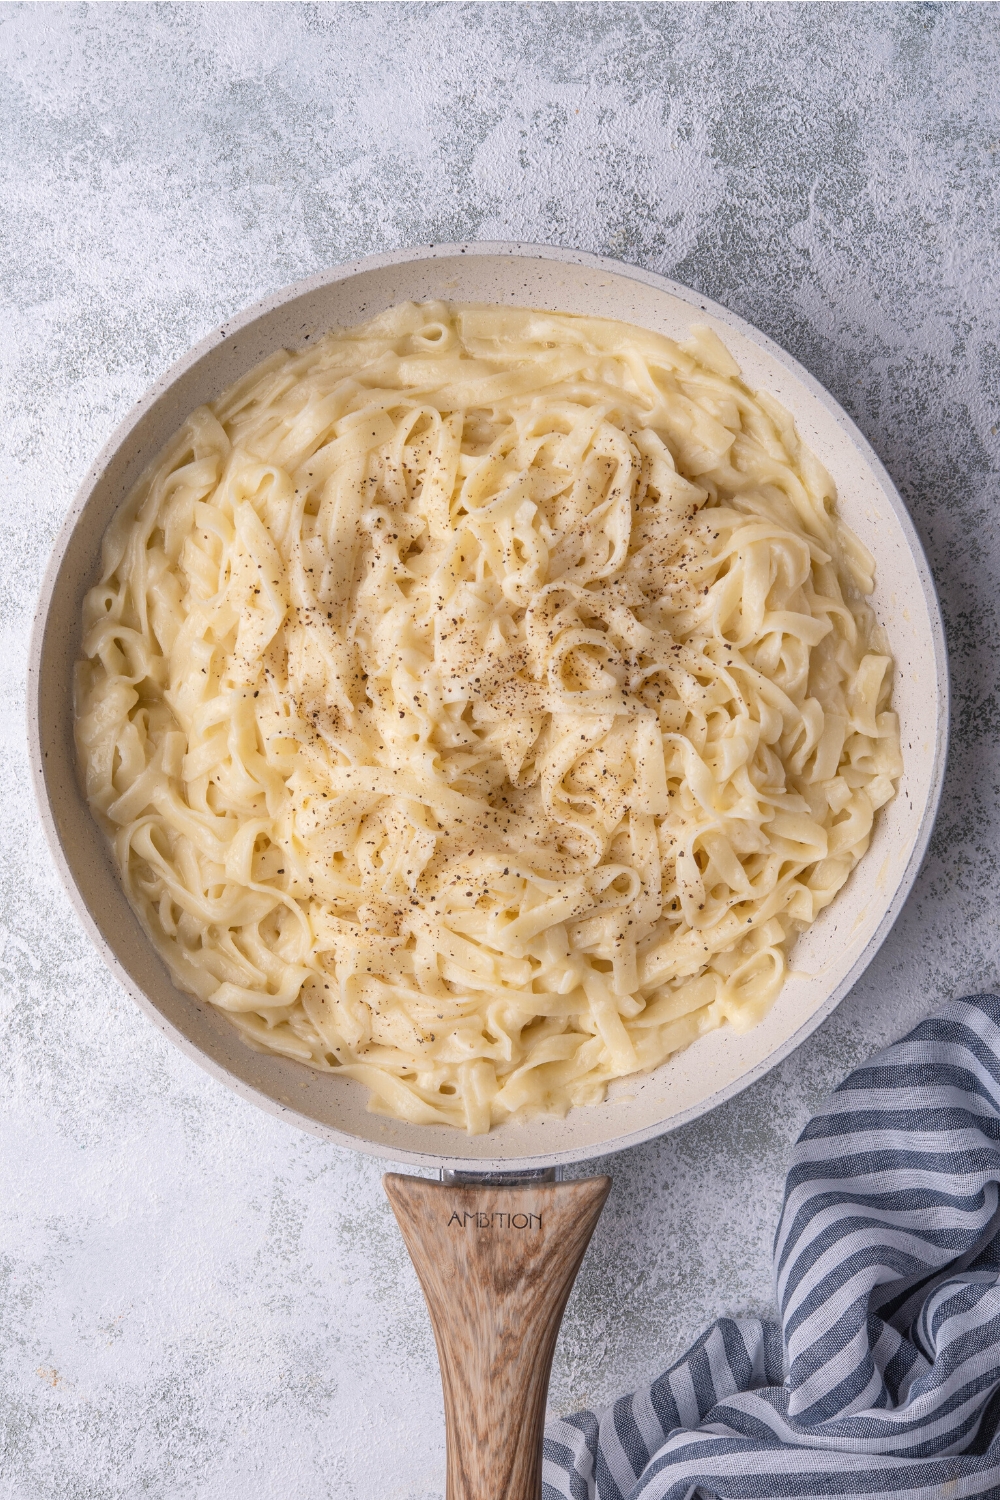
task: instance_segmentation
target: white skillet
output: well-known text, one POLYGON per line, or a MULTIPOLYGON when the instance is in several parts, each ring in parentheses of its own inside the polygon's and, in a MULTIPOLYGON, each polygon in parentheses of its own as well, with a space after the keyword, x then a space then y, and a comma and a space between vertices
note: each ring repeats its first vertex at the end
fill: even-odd
POLYGON ((110 438, 85 479, 53 551, 39 601, 30 653, 28 708, 34 784, 48 843, 74 906, 108 966, 152 1021, 184 1051, 242 1096, 339 1145, 448 1174, 445 1185, 394 1177, 387 1184, 431 1306, 442 1364, 449 1432, 449 1500, 533 1500, 538 1493, 538 1451, 548 1369, 562 1307, 607 1189, 606 1181, 543 1184, 556 1168, 645 1141, 693 1119, 740 1091, 791 1052, 825 1019, 870 962, 903 904, 921 863, 940 795, 946 753, 948 684, 943 628, 927 560, 903 503, 875 453, 850 419, 806 371, 764 335, 708 299, 652 273, 567 249, 506 243, 471 243, 392 252, 323 273, 273 295, 221 326, 159 379, 110 438), (222 1014, 176 989, 128 905, 104 841, 78 788, 72 734, 72 668, 79 652, 82 597, 97 577, 102 533, 144 468, 190 413, 281 347, 300 347, 332 327, 360 323, 399 301, 434 299, 533 307, 612 317, 683 339, 695 321, 710 324, 734 354, 749 385, 766 390, 792 412, 801 436, 835 477, 841 514, 876 558, 875 610, 897 662, 893 704, 900 716, 905 771, 897 796, 878 816, 870 850, 843 890, 794 948, 792 976, 766 1020, 742 1037, 723 1027, 646 1076, 614 1085, 607 1103, 555 1120, 509 1123, 473 1139, 452 1128, 415 1126, 367 1113, 364 1087, 247 1048, 222 1014), (476 1174, 478 1185, 454 1186, 454 1174, 476 1174))

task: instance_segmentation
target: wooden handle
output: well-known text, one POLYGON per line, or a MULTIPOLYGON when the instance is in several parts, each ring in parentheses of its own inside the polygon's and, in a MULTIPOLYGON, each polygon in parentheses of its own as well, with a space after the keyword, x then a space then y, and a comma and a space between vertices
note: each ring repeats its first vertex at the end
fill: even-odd
POLYGON ((519 1186, 454 1185, 389 1173, 382 1179, 426 1298, 437 1345, 445 1405, 447 1454, 447 1500, 540 1500, 543 1426, 551 1363, 564 1307, 611 1185, 610 1178, 519 1186))

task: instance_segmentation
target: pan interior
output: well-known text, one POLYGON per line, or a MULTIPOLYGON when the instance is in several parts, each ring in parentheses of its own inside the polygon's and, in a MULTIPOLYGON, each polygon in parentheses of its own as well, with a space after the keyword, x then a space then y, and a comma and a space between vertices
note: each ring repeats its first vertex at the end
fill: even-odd
POLYGON ((788 1054, 825 1017, 871 960, 912 884, 930 832, 943 770, 947 685, 941 622, 925 558, 898 495, 864 440, 839 408, 788 356, 732 315, 672 282, 589 256, 538 247, 470 245, 380 257, 321 276, 277 295, 221 329, 166 375, 114 436, 88 476, 53 555, 35 624, 29 696, 34 776, 47 835, 76 908, 109 965, 158 1026, 182 1048, 243 1095, 330 1139, 389 1159, 483 1170, 539 1166, 591 1157, 662 1133, 715 1106, 788 1054), (749 385, 765 389, 791 411, 801 436, 836 479, 841 515, 877 559, 874 607, 897 662, 893 705, 899 713, 905 768, 898 795, 878 814, 870 849, 838 896, 794 946, 791 976, 766 1020, 741 1037, 723 1026, 648 1075, 617 1082, 603 1105, 574 1110, 567 1118, 505 1123, 479 1138, 445 1127, 416 1126, 369 1113, 365 1088, 247 1048, 222 1014, 176 989, 126 902, 103 838, 76 784, 70 684, 79 646, 82 597, 97 575, 102 534, 144 467, 188 415, 280 347, 300 347, 331 328, 363 322, 399 301, 434 299, 536 307, 617 318, 681 339, 696 321, 710 324, 734 354, 749 385))

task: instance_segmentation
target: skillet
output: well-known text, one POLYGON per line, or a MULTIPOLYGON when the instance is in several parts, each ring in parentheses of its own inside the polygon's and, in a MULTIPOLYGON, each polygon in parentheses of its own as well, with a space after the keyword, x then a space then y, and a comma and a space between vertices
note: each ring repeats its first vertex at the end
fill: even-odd
POLYGON ((448 1432, 448 1500, 535 1500, 540 1493, 540 1444, 549 1369, 562 1310, 610 1184, 609 1178, 556 1182, 563 1167, 640 1143, 692 1120, 744 1088, 796 1048, 845 995, 880 947, 918 872, 939 800, 946 750, 948 684, 943 629, 929 569, 914 527, 887 473, 857 427, 811 376, 764 335, 708 299, 653 273, 561 247, 473 242, 396 251, 333 269, 276 293, 219 327, 160 378, 117 429, 87 475, 54 548, 36 614, 30 658, 28 702, 32 771, 45 834, 76 911, 109 967, 154 1023, 191 1057, 247 1099, 337 1144, 441 1174, 441 1181, 390 1173, 385 1184, 428 1299, 440 1355, 448 1432), (145 467, 190 413, 281 347, 301 347, 332 327, 359 324, 399 301, 434 299, 554 309, 621 319, 682 339, 698 321, 713 327, 739 362, 748 385, 766 390, 791 411, 801 436, 835 477, 841 514, 876 558, 875 609, 896 661, 894 706, 899 713, 905 768, 897 797, 879 813, 869 852, 838 896, 794 947, 792 974, 765 1021, 743 1036, 722 1027, 643 1078, 617 1081, 604 1105, 572 1111, 565 1119, 507 1123, 478 1138, 447 1127, 424 1127, 368 1113, 362 1085, 310 1072, 291 1060, 250 1051, 220 1012, 176 989, 126 901, 104 840, 78 787, 72 732, 72 670, 79 651, 82 596, 97 576, 103 531, 145 467))

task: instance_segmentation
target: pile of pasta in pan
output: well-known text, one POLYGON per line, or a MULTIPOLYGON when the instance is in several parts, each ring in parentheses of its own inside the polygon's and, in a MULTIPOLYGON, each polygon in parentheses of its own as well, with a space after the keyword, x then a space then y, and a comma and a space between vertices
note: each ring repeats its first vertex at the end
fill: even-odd
POLYGON ((833 483, 775 400, 750 390, 720 339, 700 328, 684 343, 606 319, 436 302, 399 305, 369 323, 266 360, 212 405, 195 411, 145 476, 105 538, 102 580, 87 594, 76 703, 77 748, 90 804, 110 836, 128 895, 180 987, 226 1011, 249 1044, 365 1083, 372 1108, 406 1120, 483 1131, 509 1118, 600 1102, 610 1080, 651 1069, 721 1022, 743 1031, 764 1016, 783 984, 790 945, 846 882, 902 769, 888 655, 869 606, 873 559, 837 516, 833 483))

